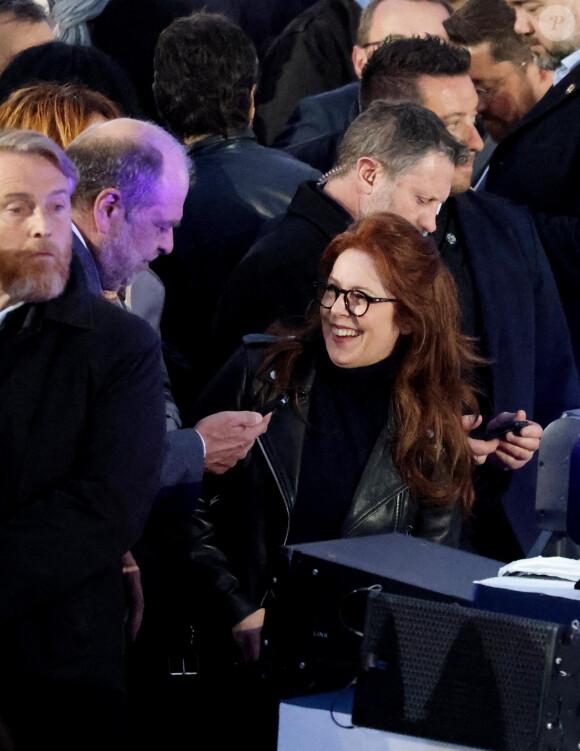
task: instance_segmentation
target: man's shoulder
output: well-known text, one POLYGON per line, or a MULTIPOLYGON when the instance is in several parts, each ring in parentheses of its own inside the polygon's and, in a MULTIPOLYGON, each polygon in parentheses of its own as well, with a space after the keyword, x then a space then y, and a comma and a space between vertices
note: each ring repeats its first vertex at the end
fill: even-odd
POLYGON ((463 193, 455 196, 450 200, 459 215, 470 212, 476 216, 480 216, 483 222, 485 217, 496 222, 507 219, 514 221, 519 220, 528 223, 532 220, 529 209, 506 198, 483 190, 475 190, 471 189, 463 193))
POLYGON ((360 86, 359 82, 354 82, 331 90, 303 98, 297 106, 309 106, 318 107, 322 109, 332 109, 332 107, 347 106, 351 106, 358 96, 360 90, 360 86))
POLYGON ((318 179, 320 172, 309 165, 278 149, 267 147, 260 144, 252 137, 239 136, 223 141, 210 150, 192 153, 196 166, 196 180, 191 187, 190 194, 198 194, 206 189, 206 184, 214 184, 218 188, 223 189, 227 188, 225 181, 221 181, 216 167, 226 175, 235 176, 235 184, 242 184, 252 186, 259 191, 265 186, 271 191, 271 183, 278 184, 290 178, 295 181, 318 179))
POLYGON ((294 37, 301 38, 317 27, 325 29, 329 26, 333 29, 336 17, 342 17, 345 13, 351 15, 354 22, 358 22, 361 10, 355 0, 319 0, 300 14, 288 24, 276 40, 280 45, 287 40, 294 37))
POLYGON ((455 207, 456 215, 467 245, 475 253, 495 254, 498 261, 505 257, 516 257, 520 259, 528 259, 525 263, 534 263, 541 248, 534 220, 528 208, 514 203, 507 199, 487 192, 470 190, 451 199, 451 205, 455 207))
POLYGON ((95 337, 104 338, 112 343, 120 342, 128 349, 137 349, 143 347, 156 347, 159 341, 159 337, 148 323, 137 315, 116 305, 105 299, 95 295, 91 295, 92 319, 93 323, 92 330, 95 337))
POLYGON ((327 138, 334 134, 343 134, 356 114, 356 104, 360 85, 356 82, 335 89, 303 98, 296 106, 291 114, 285 127, 274 140, 273 145, 277 148, 288 148, 312 139, 327 138))
POLYGON ((268 260, 272 256, 289 258, 290 254, 299 255, 306 250, 305 246, 312 241, 318 245, 322 242, 325 246, 333 237, 346 229, 349 223, 346 212, 312 182, 305 182, 299 186, 286 211, 260 239, 249 250, 242 262, 250 261, 254 265, 268 260))
POLYGON ((259 155, 261 161, 267 164, 270 164, 285 171, 301 176, 301 180, 313 180, 318 179, 321 175, 320 171, 280 149, 269 147, 254 143, 253 150, 254 157, 259 155))

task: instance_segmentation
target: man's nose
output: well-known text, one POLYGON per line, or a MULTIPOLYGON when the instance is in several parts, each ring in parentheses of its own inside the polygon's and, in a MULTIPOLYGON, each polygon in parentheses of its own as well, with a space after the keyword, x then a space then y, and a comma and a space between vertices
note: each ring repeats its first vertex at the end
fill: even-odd
POLYGON ((516 14, 516 18, 514 26, 515 33, 526 35, 533 33, 534 30, 532 25, 529 20, 528 14, 526 12, 523 8, 518 7, 514 9, 516 14))
POLYGON ((158 247, 161 255, 167 255, 171 253, 173 249, 174 243, 173 228, 166 233, 163 239, 159 242, 158 247))
POLYGON ((434 232, 436 229, 436 223, 437 213, 439 205, 435 203, 432 207, 431 204, 428 209, 421 215, 419 222, 420 226, 419 227, 420 231, 430 233, 434 232))
POLYGON ((41 237, 50 236, 52 229, 50 219, 45 211, 39 207, 37 207, 30 217, 30 232, 35 237, 41 237))
POLYGON ((472 151, 478 152, 482 150, 484 146, 483 141, 475 125, 472 125, 467 142, 464 144, 472 151))

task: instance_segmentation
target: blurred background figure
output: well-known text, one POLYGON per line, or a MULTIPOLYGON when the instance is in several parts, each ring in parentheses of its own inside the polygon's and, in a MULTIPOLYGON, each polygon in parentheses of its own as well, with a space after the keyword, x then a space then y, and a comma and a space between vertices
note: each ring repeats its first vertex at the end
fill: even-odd
POLYGON ((61 42, 50 42, 23 51, 15 57, 0 76, 0 102, 2 102, 15 90, 40 81, 49 81, 63 84, 72 83, 80 84, 107 97, 127 116, 140 117, 142 112, 135 90, 125 72, 110 58, 95 48, 79 45, 71 45, 61 42))
POLYGON ((315 4, 294 19, 273 43, 262 61, 262 74, 256 97, 256 135, 262 144, 271 145, 275 136, 280 132, 293 109, 302 98, 339 87, 356 80, 351 58, 351 53, 362 9, 355 0, 319 0, 315 4))
POLYGON ((90 45, 91 39, 87 22, 99 16, 110 0, 50 0, 51 10, 51 19, 54 26, 55 35, 58 40, 72 44, 90 45))
POLYGON ((539 234, 551 264, 570 329, 577 365, 580 370, 580 267, 578 251, 580 244, 580 184, 578 180, 578 165, 580 161, 580 34, 580 3, 576 0, 564 4, 568 20, 561 32, 554 34, 543 20, 550 17, 550 8, 555 7, 552 0, 537 0, 533 2, 507 1, 515 12, 514 29, 531 48, 537 67, 554 71, 554 82, 543 97, 509 131, 498 145, 490 161, 484 187, 491 192, 528 207, 533 211, 539 234))
POLYGON ((50 82, 43 82, 14 91, 0 106, 0 127, 36 130, 47 135, 63 149, 78 135, 90 125, 120 117, 122 113, 116 105, 101 94, 75 83, 61 84, 50 82))
POLYGON ((0 73, 4 70, 12 58, 20 52, 25 49, 54 40, 54 36, 45 11, 40 5, 32 0, 0 0, 0 73))
POLYGON ((471 55, 470 76, 479 95, 478 113, 487 132, 497 142, 542 98, 553 82, 553 71, 540 70, 535 63, 529 44, 514 31, 515 13, 503 0, 470 0, 443 23, 451 41, 467 48, 471 55))

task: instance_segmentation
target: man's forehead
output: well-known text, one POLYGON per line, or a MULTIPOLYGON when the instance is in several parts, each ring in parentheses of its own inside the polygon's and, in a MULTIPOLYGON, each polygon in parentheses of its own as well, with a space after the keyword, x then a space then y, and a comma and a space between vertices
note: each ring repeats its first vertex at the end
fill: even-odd
POLYGON ((490 48, 488 41, 472 47, 468 48, 471 55, 471 62, 469 74, 472 79, 479 80, 484 78, 493 79, 504 76, 513 71, 520 71, 520 66, 508 60, 500 61, 495 61, 491 55, 490 48))
POLYGON ((15 184, 21 183, 29 187, 34 186, 41 188, 61 184, 69 191, 69 179, 61 172, 59 168, 48 159, 40 154, 16 152, 0 149, 0 185, 15 184))
POLYGON ((428 183, 432 185, 434 196, 439 190, 440 186, 445 184, 448 180, 450 181, 454 170, 454 166, 448 157, 441 153, 433 151, 418 161, 411 171, 407 174, 408 182, 418 183, 419 182, 428 183))
POLYGON ((470 77, 467 73, 456 76, 432 76, 426 75, 419 77, 417 82, 426 106, 441 117, 441 112, 445 112, 445 116, 453 114, 470 114, 476 103, 477 93, 470 77))
POLYGON ((404 0, 384 0, 377 7, 372 17, 370 27, 370 41, 378 41, 391 34, 406 36, 428 33, 448 38, 442 23, 449 16, 448 11, 439 3, 426 1, 404 0))

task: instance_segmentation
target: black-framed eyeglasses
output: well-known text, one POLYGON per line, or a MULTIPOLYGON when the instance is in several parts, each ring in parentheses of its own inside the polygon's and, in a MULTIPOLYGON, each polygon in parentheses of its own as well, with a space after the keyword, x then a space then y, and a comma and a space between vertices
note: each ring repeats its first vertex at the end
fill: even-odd
POLYGON ((344 295, 345 305, 348 312, 357 317, 363 316, 367 311, 371 304, 391 302, 397 302, 397 298, 388 298, 372 297, 361 291, 356 289, 345 290, 333 284, 325 282, 320 282, 315 284, 316 288, 315 297, 320 306, 326 309, 331 309, 340 295, 344 295))

